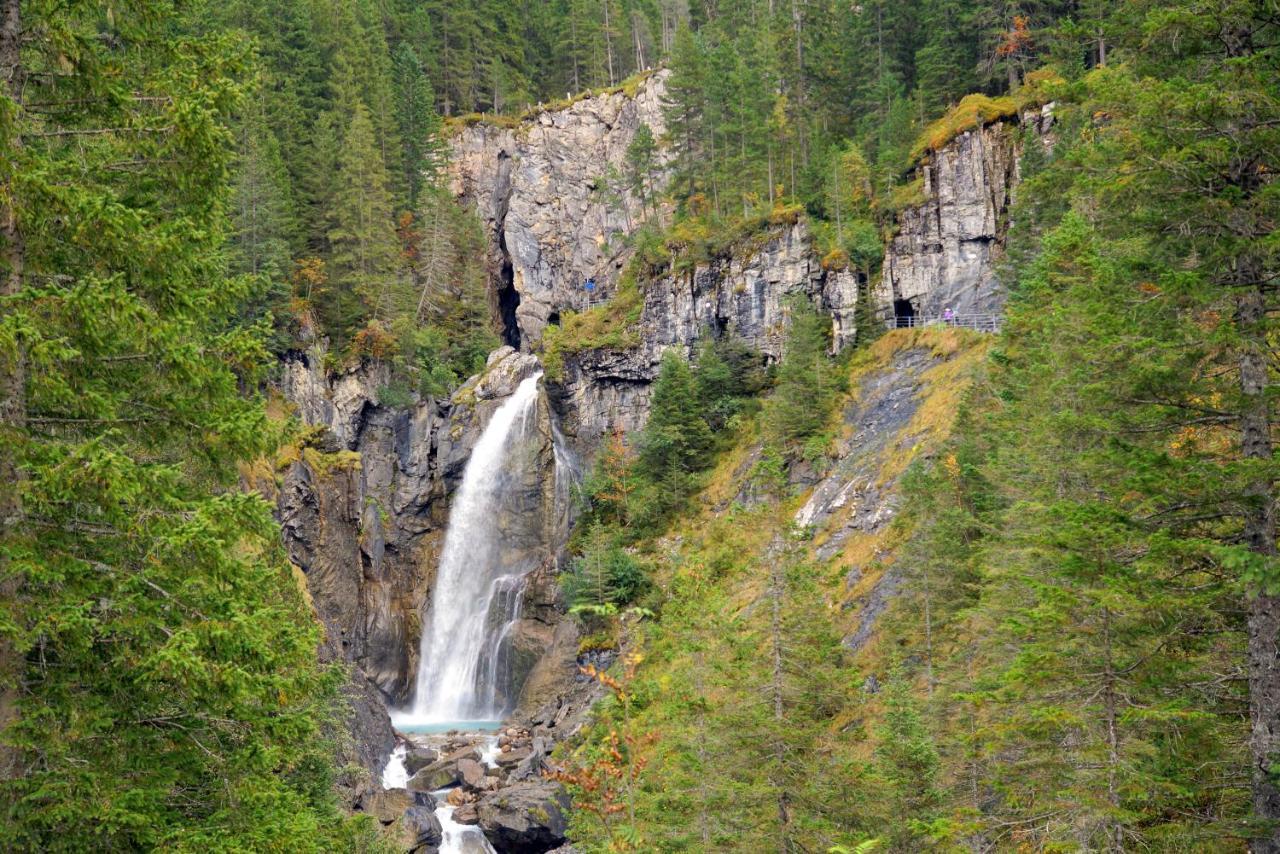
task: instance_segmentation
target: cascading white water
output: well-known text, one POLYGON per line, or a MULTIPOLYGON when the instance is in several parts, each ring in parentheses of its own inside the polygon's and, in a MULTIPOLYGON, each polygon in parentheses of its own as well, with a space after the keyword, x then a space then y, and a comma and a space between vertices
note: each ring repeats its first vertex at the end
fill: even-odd
POLYGON ((496 516, 501 500, 519 471, 513 471, 511 452, 535 426, 540 373, 521 381, 514 394, 497 409, 474 447, 453 503, 426 625, 423 632, 415 699, 411 712, 392 716, 401 727, 444 722, 486 721, 502 716, 497 687, 509 655, 507 638, 518 615, 524 576, 531 567, 507 567, 504 563, 496 516))

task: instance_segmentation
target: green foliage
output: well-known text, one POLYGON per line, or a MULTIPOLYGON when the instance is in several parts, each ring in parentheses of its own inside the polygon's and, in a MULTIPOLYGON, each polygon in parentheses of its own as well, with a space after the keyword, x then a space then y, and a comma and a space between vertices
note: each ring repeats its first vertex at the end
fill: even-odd
POLYGON ((0 697, 5 713, 0 781, 0 848, 18 851, 134 851, 352 850, 371 845, 370 826, 341 817, 332 792, 333 725, 340 713, 341 669, 317 663, 321 634, 281 548, 269 504, 239 487, 236 463, 269 451, 279 439, 256 392, 264 381, 266 324, 239 321, 262 279, 227 276, 224 267, 235 137, 231 125, 253 71, 244 40, 223 34, 194 36, 184 13, 163 2, 99 5, 21 3, 23 42, 0 97, 0 344, 3 407, 0 458, 6 481, 0 524, 0 697))
POLYGON ((357 103, 345 136, 339 158, 337 182, 328 237, 333 251, 330 267, 330 298, 318 304, 326 326, 345 341, 355 324, 364 318, 386 321, 402 307, 401 295, 395 286, 398 257, 387 171, 378 147, 375 129, 368 109, 361 103, 357 103), (349 307, 351 294, 359 297, 363 311, 352 312, 349 307))
MULTIPOLYGON (((1268 103, 1276 78, 1224 72, 1208 60, 1187 80, 1188 56, 1180 48, 1159 67, 1154 53, 1145 60, 1146 78, 1127 70, 1096 70, 1076 94, 1084 103, 1058 105, 1060 141, 1051 155, 1031 149, 1011 251, 1014 303, 990 381, 949 456, 909 481, 908 512, 917 514, 908 560, 915 589, 911 611, 925 616, 923 655, 941 754, 955 776, 993 793, 990 802, 957 786, 949 795, 951 827, 975 834, 1052 813, 1026 842, 1037 847, 1119 848, 1132 844, 1179 851, 1211 847, 1250 811, 1243 779, 1226 770, 1249 764, 1237 711, 1246 704, 1246 685, 1219 683, 1214 675, 1245 663, 1245 637, 1259 637, 1234 602, 1272 558, 1238 539, 1251 523, 1247 494, 1254 477, 1272 478, 1273 454, 1252 457, 1235 429, 1249 423, 1249 392, 1239 381, 1260 328, 1240 323, 1249 290, 1224 289, 1244 265, 1274 265, 1268 250, 1240 233, 1270 202, 1248 175, 1224 167, 1242 150, 1275 150, 1276 133, 1241 120, 1225 104, 1268 103), (1215 209, 1213 234, 1176 232, 1215 209), (1231 125, 1230 159, 1209 127, 1231 125), (1213 98, 1223 111, 1202 112, 1213 98)), ((1148 21, 1154 32, 1169 25, 1163 10, 1148 21)), ((1259 68, 1277 60, 1273 56, 1243 64, 1259 68)), ((1178 33, 1192 18, 1174 16, 1178 33)))
POLYGON ((266 276, 275 285, 282 286, 291 270, 291 247, 298 230, 292 199, 292 185, 282 157, 279 143, 261 111, 254 107, 241 123, 238 158, 232 203, 232 268, 235 272, 266 276))
POLYGON ((712 433, 702 413, 704 401, 699 400, 692 370, 686 361, 673 353, 664 357, 659 375, 654 385, 650 405, 650 417, 638 445, 638 473, 653 483, 677 482, 686 475, 704 468, 708 462, 707 455, 712 445, 712 433))
POLYGON ((845 373, 830 355, 830 319, 804 300, 794 300, 789 306, 790 320, 785 352, 776 374, 776 386, 765 410, 764 418, 767 437, 772 444, 784 451, 793 450, 821 433, 828 424, 833 403, 845 386, 845 373))
POLYGON ((403 146, 401 158, 407 204, 410 210, 416 209, 424 185, 431 186, 437 182, 444 165, 446 147, 442 137, 442 124, 435 107, 435 96, 418 55, 409 43, 403 41, 394 55, 395 110, 398 131, 403 146))
POLYGON ((719 436, 738 419, 753 409, 756 397, 767 387, 768 377, 759 355, 741 340, 730 337, 717 339, 703 338, 696 356, 694 380, 696 396, 703 410, 703 416, 712 432, 719 436))
POLYGON ((627 178, 630 191, 639 198, 646 209, 655 202, 653 187, 654 175, 657 168, 657 144, 651 128, 646 124, 640 124, 626 152, 626 162, 627 178))
POLYGON ((743 420, 755 409, 751 398, 763 389, 766 380, 759 357, 739 341, 728 337, 703 340, 692 367, 673 352, 665 357, 652 395, 649 422, 628 448, 621 432, 615 432, 583 484, 585 524, 598 523, 617 529, 619 537, 631 540, 661 531, 698 485, 700 475, 714 464, 717 454, 728 447, 743 420))
POLYGON ((887 840, 889 850, 913 851, 927 846, 928 834, 920 831, 929 827, 935 818, 942 799, 939 782, 941 764, 938 752, 924 723, 919 706, 903 673, 898 669, 887 681, 883 694, 884 711, 879 729, 876 750, 876 770, 884 781, 886 802, 882 804, 890 831, 887 840))
POLYGON ((567 603, 572 607, 611 605, 621 607, 637 601, 648 589, 650 581, 642 565, 620 545, 616 533, 600 525, 594 525, 585 534, 582 554, 575 559, 569 572, 561 576, 560 583, 567 603))
POLYGON ((379 405, 394 408, 407 408, 414 403, 413 391, 406 385, 402 383, 392 382, 377 389, 377 401, 379 405))

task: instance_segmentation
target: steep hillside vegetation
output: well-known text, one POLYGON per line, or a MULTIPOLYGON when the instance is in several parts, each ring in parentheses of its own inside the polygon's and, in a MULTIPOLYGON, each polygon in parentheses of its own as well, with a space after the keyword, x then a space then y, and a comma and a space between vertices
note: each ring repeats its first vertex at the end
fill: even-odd
POLYGON ((601 719, 586 741, 561 757, 584 809, 575 815, 576 836, 590 851, 610 840, 661 850, 735 850, 743 836, 769 840, 768 847, 822 848, 859 842, 893 820, 912 787, 910 772, 889 755, 902 733, 886 733, 878 722, 884 709, 913 702, 902 683, 898 648, 877 641, 887 606, 903 586, 919 583, 915 570, 901 559, 912 525, 896 521, 906 472, 936 455, 952 428, 959 403, 982 370, 992 341, 977 333, 941 329, 890 332, 847 366, 849 391, 836 400, 820 453, 787 475, 768 452, 771 406, 737 428, 737 438, 686 511, 660 537, 642 538, 631 548, 637 559, 653 562, 655 590, 642 600, 659 613, 622 617, 616 694, 599 709, 601 719), (610 747, 615 737, 627 743, 622 776, 609 779, 610 747), (607 800, 626 810, 602 816, 592 810, 607 800))

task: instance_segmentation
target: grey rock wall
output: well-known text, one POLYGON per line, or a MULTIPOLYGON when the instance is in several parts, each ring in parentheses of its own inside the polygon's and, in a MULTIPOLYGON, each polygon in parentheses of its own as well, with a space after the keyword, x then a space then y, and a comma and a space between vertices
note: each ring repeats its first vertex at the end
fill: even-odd
POLYGON ((613 428, 630 432, 643 426, 648 414, 649 385, 656 378, 663 355, 670 350, 691 358, 702 336, 731 334, 759 352, 766 362, 782 357, 790 298, 802 296, 832 314, 834 342, 840 348, 854 337, 853 319, 858 287, 854 273, 824 271, 814 251, 805 221, 778 227, 687 273, 669 275, 643 285, 643 306, 637 330, 639 346, 625 350, 590 350, 567 355, 563 380, 552 391, 566 431, 586 456, 613 428))
MULTIPOLYGON (((647 124, 658 139, 666 132, 662 101, 669 72, 661 69, 642 82, 633 98, 622 92, 584 98, 563 109, 543 112, 515 128, 481 122, 464 128, 453 138, 449 176, 453 194, 477 211, 490 235, 490 266, 496 304, 508 324, 507 341, 527 351, 539 344, 544 327, 563 311, 583 306, 583 281, 592 276, 600 283, 599 294, 610 294, 631 252, 623 241, 647 216, 641 200, 627 190, 616 200, 601 192, 599 180, 609 166, 623 172, 627 149, 640 125, 647 124)), ((655 192, 665 187, 669 171, 661 166, 653 176, 655 192)))
MULTIPOLYGON (((910 301, 916 313, 937 317, 948 306, 958 313, 999 313, 1003 307, 1005 293, 996 271, 1010 223, 1010 210, 1020 174, 1021 136, 1018 124, 999 122, 961 134, 920 166, 925 202, 899 212, 897 232, 886 250, 881 281, 876 293, 877 309, 891 317, 895 300, 910 301)), ((1041 139, 1047 138, 1052 121, 1051 109, 1025 113, 1020 124, 1034 128, 1041 139)))

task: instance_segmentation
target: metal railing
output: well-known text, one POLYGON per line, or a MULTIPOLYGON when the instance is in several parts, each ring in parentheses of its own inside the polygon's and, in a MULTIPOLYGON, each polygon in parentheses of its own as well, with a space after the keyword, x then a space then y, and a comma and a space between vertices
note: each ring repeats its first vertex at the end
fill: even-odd
POLYGON ((595 293, 587 296, 582 300, 582 304, 581 311, 588 311, 592 309, 603 305, 608 302, 610 297, 604 294, 595 293))
POLYGON ((912 315, 887 318, 885 322, 888 329, 903 328, 914 328, 938 326, 951 326, 993 333, 999 331, 1002 319, 999 314, 955 314, 948 318, 938 315, 912 315))

